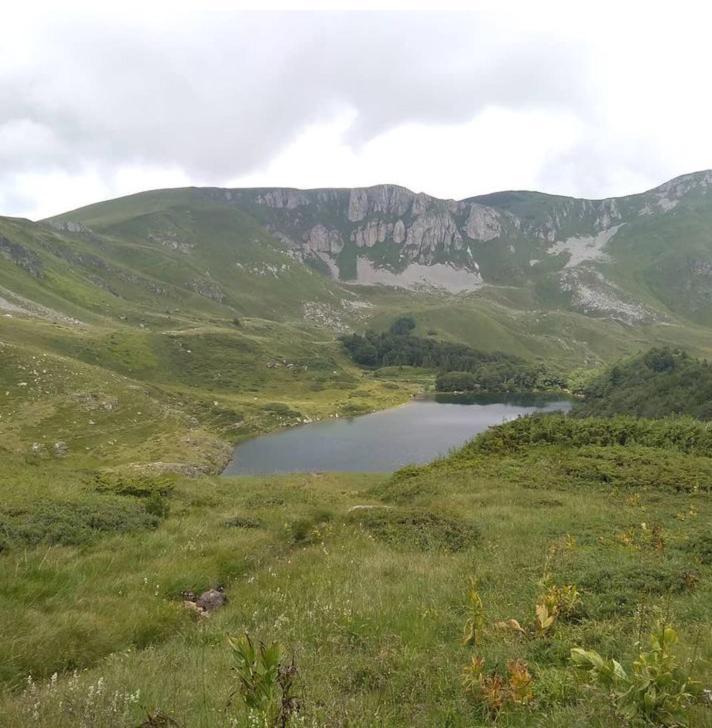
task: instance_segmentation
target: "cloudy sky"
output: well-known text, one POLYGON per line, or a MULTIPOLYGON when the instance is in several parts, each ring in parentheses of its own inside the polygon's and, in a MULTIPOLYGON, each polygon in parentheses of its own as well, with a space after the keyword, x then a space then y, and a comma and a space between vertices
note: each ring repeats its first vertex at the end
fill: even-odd
POLYGON ((329 2, 330 10, 253 12, 244 3, 200 0, 193 2, 39 2, 28 0, 3 7, 0 53, 0 214, 38 218, 106 198, 150 188, 187 185, 252 186, 353 186, 392 182, 443 197, 459 198, 500 189, 534 189, 577 196, 602 197, 640 191, 681 173, 712 167, 709 31, 712 15, 702 2, 506 2, 437 3, 437 12, 422 3, 390 2, 388 11, 347 11, 349 3, 329 2))

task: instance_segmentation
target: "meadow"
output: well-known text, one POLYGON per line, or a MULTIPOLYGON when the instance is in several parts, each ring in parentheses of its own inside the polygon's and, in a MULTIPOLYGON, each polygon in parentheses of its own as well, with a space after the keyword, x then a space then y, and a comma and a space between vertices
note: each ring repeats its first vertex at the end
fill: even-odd
MULTIPOLYGON (((2 532, 11 535, 0 556, 1 579, 2 723, 11 726, 270 725, 265 712, 247 706, 236 658, 228 640, 247 633, 254 643, 280 643, 284 661, 294 660, 297 672, 291 691, 300 708, 288 717, 288 725, 415 726, 509 726, 712 725, 705 689, 711 686, 712 543, 707 529, 712 513, 712 458, 683 445, 694 428, 703 435, 707 426, 688 422, 653 424, 625 444, 611 445, 600 433, 626 431, 626 423, 553 417, 503 425, 450 456, 423 467, 409 467, 393 475, 325 474, 235 478, 162 476, 127 479, 81 474, 53 461, 39 461, 12 510, 4 506, 2 532), (678 631, 675 658, 696 691, 681 716, 625 717, 613 693, 578 677, 570 652, 577 647, 617 659, 628 672, 660 620, 678 631), (184 607, 182 593, 223 585, 228 604, 205 618, 184 607), (41 530, 45 499, 35 499, 43 483, 52 483, 55 532, 41 530), (489 694, 517 665, 524 683, 519 693, 489 694)), ((26 468, 20 464, 2 473, 3 493, 11 492, 26 468)))

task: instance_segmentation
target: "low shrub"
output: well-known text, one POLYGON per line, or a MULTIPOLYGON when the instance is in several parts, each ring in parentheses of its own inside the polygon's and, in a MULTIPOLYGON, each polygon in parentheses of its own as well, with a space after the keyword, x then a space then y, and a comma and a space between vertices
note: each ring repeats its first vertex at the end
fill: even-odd
POLYGON ((279 402, 271 402, 264 405, 262 409, 268 413, 277 415, 281 417, 296 418, 302 418, 302 413, 289 407, 287 404, 279 402))
POLYGON ((175 487, 176 478, 173 474, 153 475, 141 473, 132 474, 123 472, 102 472, 96 474, 94 479, 96 492, 109 493, 122 496, 131 496, 141 498, 148 498, 155 495, 164 497, 170 495, 175 487))
POLYGON ((7 508, 0 511, 0 548, 32 546, 42 543, 65 545, 79 545, 90 542, 102 535, 114 534, 158 527, 160 516, 150 512, 139 502, 128 502, 124 499, 107 497, 91 501, 78 502, 64 501, 53 501, 34 504, 31 509, 19 508, 7 508))
POLYGON ((419 497, 431 495, 436 492, 436 488, 433 484, 433 480, 424 477, 427 472, 425 468, 414 465, 408 465, 395 472, 389 479, 373 488, 368 492, 373 496, 388 503, 396 503, 400 504, 411 503, 419 497))
POLYGON ((700 563, 706 565, 712 565, 712 534, 706 533, 702 533, 693 536, 683 545, 683 550, 694 557, 700 563))
POLYGON ((649 649, 640 653, 629 669, 625 669, 617 660, 604 658, 596 651, 577 648, 571 650, 571 662, 583 681, 604 689, 620 717, 637 725, 666 726, 689 725, 687 712, 689 708, 703 693, 702 686, 690 676, 689 664, 683 665, 676 657, 672 650, 678 639, 678 633, 669 625, 658 624, 649 639, 649 649))
POLYGON ((466 520, 452 517, 425 510, 384 508, 375 508, 355 511, 350 515, 351 520, 357 523, 376 539, 392 546, 424 551, 440 550, 456 552, 466 549, 477 544, 480 539, 480 533, 476 525, 466 520))
POLYGON ((634 565, 617 567, 605 566, 587 571, 579 571, 575 576, 578 585, 586 597, 583 608, 583 616, 595 619, 605 619, 633 613, 642 601, 650 597, 683 594, 694 590, 699 579, 695 571, 682 565, 657 563, 653 565, 634 565))
POLYGON ((534 445, 555 445, 564 447, 605 446, 641 446, 666 449, 707 457, 712 451, 712 424, 704 423, 689 417, 649 420, 626 416, 607 418, 594 417, 581 419, 572 418, 563 414, 536 414, 513 420, 497 427, 490 428, 479 435, 458 453, 462 458, 472 453, 510 453, 526 449, 534 445))
POLYGON ((227 519, 223 522, 223 526, 230 528, 253 529, 261 528, 263 525, 260 520, 247 516, 242 516, 238 515, 227 519))
POLYGON ((318 510, 306 516, 294 520, 289 524, 288 529, 291 540, 294 544, 300 544, 304 545, 321 541, 323 527, 332 520, 333 516, 331 512, 323 510, 318 510))

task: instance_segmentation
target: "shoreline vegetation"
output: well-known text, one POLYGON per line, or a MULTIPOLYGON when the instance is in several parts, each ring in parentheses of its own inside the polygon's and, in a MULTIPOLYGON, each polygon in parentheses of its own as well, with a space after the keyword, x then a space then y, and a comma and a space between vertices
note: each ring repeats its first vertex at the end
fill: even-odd
POLYGON ((448 342, 432 337, 420 337, 412 335, 416 325, 414 317, 402 316, 393 322, 387 332, 367 331, 364 335, 354 334, 342 336, 341 341, 346 351, 355 363, 365 367, 408 366, 426 368, 437 372, 435 387, 437 391, 454 391, 511 392, 564 390, 567 384, 562 377, 541 364, 535 365, 517 356, 499 351, 486 352, 461 344, 448 342))

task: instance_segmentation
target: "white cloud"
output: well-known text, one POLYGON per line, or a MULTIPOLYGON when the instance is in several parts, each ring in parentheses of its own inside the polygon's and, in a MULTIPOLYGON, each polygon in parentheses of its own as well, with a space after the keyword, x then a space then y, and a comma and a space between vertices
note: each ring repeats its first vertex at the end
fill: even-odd
POLYGON ((154 187, 191 184, 238 185, 346 186, 392 182, 445 197, 463 197, 503 188, 536 188, 558 193, 597 197, 635 192, 683 172, 712 166, 712 146, 707 128, 712 99, 706 92, 708 81, 707 34, 712 14, 705 4, 680 0, 676 4, 599 2, 585 10, 579 3, 480 2, 469 12, 425 11, 406 13, 249 13, 241 2, 133 2, 118 4, 27 2, 3 12, 4 37, 0 52, 0 213, 41 217, 106 197, 154 187))

